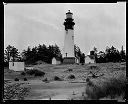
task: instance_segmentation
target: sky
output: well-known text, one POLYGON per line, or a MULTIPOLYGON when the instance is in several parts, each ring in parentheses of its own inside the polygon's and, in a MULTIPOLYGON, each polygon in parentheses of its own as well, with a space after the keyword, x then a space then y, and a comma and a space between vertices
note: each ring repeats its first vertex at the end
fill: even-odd
POLYGON ((28 3, 30 4, 21 3, 9 4, 5 5, 4 6, 4 49, 9 45, 15 46, 21 53, 25 48, 25 51, 29 45, 32 49, 32 47, 37 46, 40 44, 53 45, 57 44, 60 48, 61 52, 63 50, 64 44, 65 29, 63 24, 64 20, 66 17, 66 13, 69 9, 73 14, 73 18, 75 23, 74 30, 74 41, 76 45, 80 47, 81 51, 86 55, 92 50, 94 46, 99 50, 97 51, 104 51, 106 48, 106 46, 111 47, 112 45, 118 49, 120 52, 122 44, 123 45, 125 50, 126 48, 126 3, 102 3, 98 4, 98 3, 94 4, 82 3, 74 3, 76 4, 70 3, 28 3))

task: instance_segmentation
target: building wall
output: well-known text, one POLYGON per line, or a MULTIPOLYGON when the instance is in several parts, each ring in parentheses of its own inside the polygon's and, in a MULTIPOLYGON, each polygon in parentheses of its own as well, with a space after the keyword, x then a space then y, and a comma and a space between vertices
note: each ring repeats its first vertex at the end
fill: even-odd
POLYGON ((85 63, 94 63, 94 59, 89 59, 91 58, 87 56, 85 59, 85 63))
POLYGON ((54 58, 52 60, 52 64, 57 65, 55 64, 60 64, 62 63, 54 58))
POLYGON ((54 57, 52 60, 52 64, 56 64, 56 59, 54 57))
POLYGON ((63 64, 74 64, 75 62, 75 57, 65 57, 63 60, 63 64))
POLYGON ((10 70, 19 71, 24 71, 24 66, 25 68, 24 62, 14 62, 14 66, 13 67, 13 62, 9 62, 9 68, 10 70))
POLYGON ((61 64, 61 61, 57 61, 57 64, 61 64))
POLYGON ((67 53, 67 57, 75 57, 74 54, 74 30, 70 29, 66 30, 68 31, 65 31, 65 35, 64 46, 64 50, 63 57, 66 57, 66 53, 67 53))

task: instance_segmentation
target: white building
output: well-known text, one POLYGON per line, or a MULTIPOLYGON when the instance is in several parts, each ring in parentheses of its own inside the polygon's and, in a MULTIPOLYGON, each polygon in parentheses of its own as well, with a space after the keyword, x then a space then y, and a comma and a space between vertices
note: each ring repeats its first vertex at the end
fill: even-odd
POLYGON ((85 56, 85 61, 86 65, 88 63, 95 63, 95 59, 94 55, 89 55, 85 56))
POLYGON ((9 64, 9 68, 10 70, 19 71, 24 71, 25 66, 24 63, 25 62, 14 62, 10 61, 9 64))
POLYGON ((60 59, 53 57, 52 62, 52 64, 57 65, 57 64, 61 64, 61 63, 60 59))

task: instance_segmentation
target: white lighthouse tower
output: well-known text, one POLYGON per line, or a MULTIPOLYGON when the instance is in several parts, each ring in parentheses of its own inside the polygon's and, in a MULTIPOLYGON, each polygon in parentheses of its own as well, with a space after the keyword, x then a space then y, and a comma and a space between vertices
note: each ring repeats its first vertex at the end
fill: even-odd
POLYGON ((75 59, 74 46, 74 27, 75 23, 73 22, 74 18, 73 20, 72 17, 73 13, 70 12, 70 9, 66 14, 66 18, 64 23, 65 29, 65 33, 64 48, 63 59, 63 63, 70 64, 71 64, 75 63, 75 59))

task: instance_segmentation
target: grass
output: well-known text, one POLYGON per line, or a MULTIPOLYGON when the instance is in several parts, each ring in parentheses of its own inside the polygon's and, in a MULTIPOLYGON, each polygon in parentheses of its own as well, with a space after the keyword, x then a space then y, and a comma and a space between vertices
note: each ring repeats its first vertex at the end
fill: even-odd
MULTIPOLYGON (((24 78, 27 78, 28 82, 30 80, 37 80, 41 78, 46 82, 53 81, 57 80, 62 79, 65 81, 73 80, 75 81, 83 79, 86 80, 86 78, 90 75, 88 74, 91 70, 96 76, 99 76, 99 77, 94 78, 90 77, 91 78, 88 82, 87 86, 86 87, 85 95, 80 94, 80 96, 84 96, 81 98, 81 97, 79 98, 83 100, 94 99, 100 99, 108 97, 113 98, 117 96, 121 96, 124 97, 125 93, 125 85, 126 79, 124 74, 121 74, 126 71, 126 63, 96 63, 98 64, 94 64, 76 65, 59 65, 53 66, 55 65, 45 64, 35 65, 33 66, 35 70, 34 71, 26 72, 28 71, 20 72, 16 72, 7 68, 4 69, 4 78, 7 79, 11 79, 14 81, 15 78, 18 78, 20 83, 20 81, 24 81, 24 78), (35 73, 37 73, 37 76, 41 73, 39 72, 43 72, 46 74, 41 77, 35 77, 36 76, 35 73), (105 74, 102 76, 100 76, 101 75, 99 74, 105 74), (54 77, 57 76, 56 78, 54 77), (38 73, 37 71, 38 69, 38 73), (26 73, 30 73, 28 74, 26 73), (57 78, 58 76, 59 78, 57 78), (93 66, 95 67, 92 67, 93 66), (73 70, 70 70, 71 69, 73 70), (31 73, 31 76, 30 74, 31 73)), ((59 86, 62 88, 72 88, 72 87, 69 82, 69 84, 68 85, 62 84, 64 85, 58 85, 60 84, 56 85, 59 86)), ((46 88, 53 89, 57 87, 54 87, 53 83, 48 83, 48 86, 46 87, 47 83, 46 84, 45 86, 46 88)), ((43 88, 43 84, 45 83, 42 83, 42 85, 38 85, 38 89, 43 88)), ((57 83, 62 83, 58 81, 57 83)), ((75 98, 79 99, 78 97, 75 98)), ((85 86, 84 84, 83 86, 85 86)))
POLYGON ((87 82, 86 91, 85 91, 87 95, 86 99, 85 97, 86 100, 91 99, 97 100, 104 97, 110 97, 112 99, 116 97, 117 96, 123 96, 124 99, 125 95, 126 83, 126 78, 124 74, 122 73, 121 72, 119 76, 119 74, 117 75, 110 76, 109 78, 105 78, 99 79, 89 80, 88 78, 87 82))

